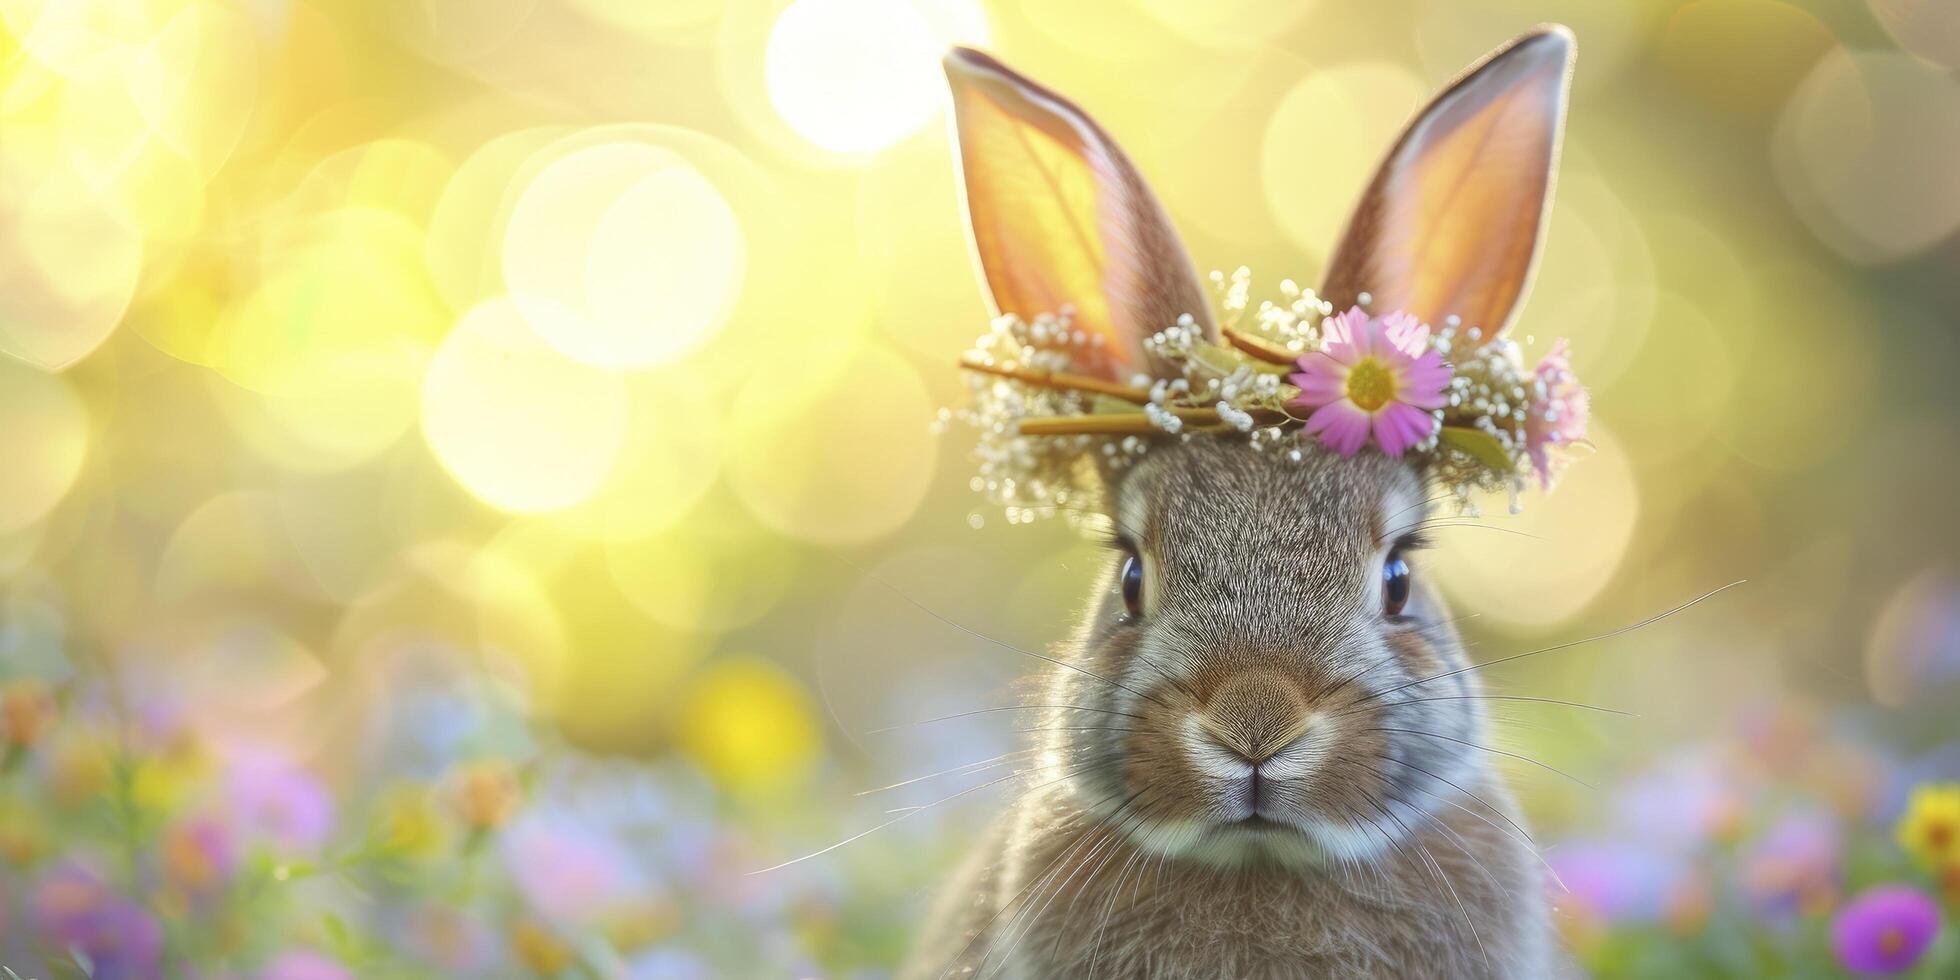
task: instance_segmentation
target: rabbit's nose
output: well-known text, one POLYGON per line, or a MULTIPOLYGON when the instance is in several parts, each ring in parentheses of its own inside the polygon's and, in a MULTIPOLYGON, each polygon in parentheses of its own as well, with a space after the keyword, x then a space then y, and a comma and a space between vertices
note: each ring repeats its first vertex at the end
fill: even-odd
POLYGON ((1308 713, 1304 698, 1291 680, 1274 671, 1259 670, 1240 673, 1227 679, 1214 690, 1198 716, 1198 724, 1217 743, 1253 765, 1259 764, 1295 742, 1306 733, 1308 713))

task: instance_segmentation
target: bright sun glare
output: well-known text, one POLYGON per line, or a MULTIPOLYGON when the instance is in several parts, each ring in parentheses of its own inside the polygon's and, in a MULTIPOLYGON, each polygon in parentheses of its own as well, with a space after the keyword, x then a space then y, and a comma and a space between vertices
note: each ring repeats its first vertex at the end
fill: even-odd
POLYGON ((821 148, 840 153, 869 153, 889 147, 924 127, 941 108, 943 84, 939 76, 939 57, 950 43, 985 45, 988 35, 985 19, 972 0, 795 0, 778 16, 767 41, 763 64, 770 103, 792 130, 821 148))

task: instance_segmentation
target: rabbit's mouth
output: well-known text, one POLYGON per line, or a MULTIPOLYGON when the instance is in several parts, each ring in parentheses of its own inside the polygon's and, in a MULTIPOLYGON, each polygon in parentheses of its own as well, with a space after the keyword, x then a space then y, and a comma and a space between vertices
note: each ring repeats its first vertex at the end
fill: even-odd
POLYGON ((1324 866, 1333 855, 1312 828, 1284 819, 1256 814, 1225 822, 1170 824, 1148 829, 1136 837, 1144 849, 1198 864, 1219 868, 1282 867, 1302 868, 1324 866))
POLYGON ((1255 813, 1224 826, 1233 829, 1254 832, 1263 832, 1268 831, 1292 833, 1300 833, 1297 827, 1255 813))

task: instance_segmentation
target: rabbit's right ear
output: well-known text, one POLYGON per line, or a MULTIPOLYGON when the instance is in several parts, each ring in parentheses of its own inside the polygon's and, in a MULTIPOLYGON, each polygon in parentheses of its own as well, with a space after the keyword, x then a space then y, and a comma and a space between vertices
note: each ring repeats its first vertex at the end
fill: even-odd
POLYGON ((973 244, 997 312, 1028 318, 1072 307, 1074 327, 1102 338, 1108 353, 1101 373, 1120 381, 1151 370, 1141 341, 1189 314, 1209 339, 1214 333, 1205 289, 1164 210, 1127 157, 1093 120, 1064 98, 1010 70, 983 52, 955 47, 943 61, 952 90, 960 165, 973 244))

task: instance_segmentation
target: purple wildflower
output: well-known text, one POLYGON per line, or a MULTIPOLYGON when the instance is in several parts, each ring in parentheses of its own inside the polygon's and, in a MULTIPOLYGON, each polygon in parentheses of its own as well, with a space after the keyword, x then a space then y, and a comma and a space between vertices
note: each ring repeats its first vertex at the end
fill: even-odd
POLYGON ((283 850, 303 852, 315 850, 325 843, 333 824, 333 801, 326 788, 311 773, 283 758, 265 753, 239 757, 230 764, 226 782, 230 813, 244 836, 270 844, 283 850))
POLYGON ((1761 913, 1775 920, 1787 920, 1801 913, 1823 913, 1838 896, 1842 876, 1839 834, 1834 821, 1821 813, 1803 812, 1784 816, 1770 828, 1745 859, 1742 872, 1742 890, 1761 913))
POLYGON ((278 954, 259 975, 259 980, 353 980, 353 975, 337 962, 323 955, 305 950, 293 950, 278 954))
POLYGON ((1832 926, 1832 945, 1840 962, 1851 971, 1866 975, 1891 975, 1910 969, 1935 939, 1940 925, 1939 910, 1931 898, 1911 887, 1896 884, 1879 886, 1861 893, 1838 914, 1832 926))
POLYGON ((1547 860, 1565 886, 1569 900, 1581 906, 1588 915, 1604 923, 1657 922, 1684 871, 1679 861, 1667 854, 1635 844, 1610 841, 1578 841, 1561 845, 1548 854, 1547 860))
POLYGON ((62 865, 52 871, 39 882, 33 902, 35 921, 43 937, 60 948, 76 950, 89 960, 96 980, 153 980, 160 977, 163 936, 160 924, 138 905, 111 890, 99 877, 75 865, 62 865))

